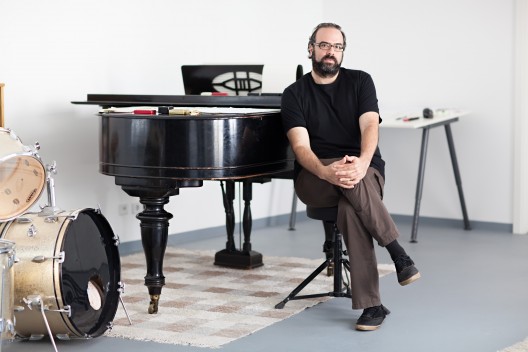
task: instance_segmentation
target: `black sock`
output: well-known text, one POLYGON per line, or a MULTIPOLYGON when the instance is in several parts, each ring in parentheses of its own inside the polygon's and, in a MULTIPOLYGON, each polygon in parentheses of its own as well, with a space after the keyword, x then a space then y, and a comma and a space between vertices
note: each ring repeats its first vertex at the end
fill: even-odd
POLYGON ((398 256, 402 255, 406 255, 406 253, 405 251, 395 239, 394 241, 393 241, 387 245, 386 244, 386 249, 387 249, 390 255, 392 260, 394 261, 398 256))

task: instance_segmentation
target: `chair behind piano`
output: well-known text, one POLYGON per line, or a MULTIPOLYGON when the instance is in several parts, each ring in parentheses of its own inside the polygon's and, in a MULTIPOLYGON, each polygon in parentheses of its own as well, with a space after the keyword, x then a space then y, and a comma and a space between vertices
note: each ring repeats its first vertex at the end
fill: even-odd
POLYGON ((262 77, 263 65, 182 65, 182 74, 185 92, 186 95, 199 95, 203 93, 214 92, 226 93, 229 95, 240 95, 244 96, 250 93, 260 93, 262 89, 262 77))

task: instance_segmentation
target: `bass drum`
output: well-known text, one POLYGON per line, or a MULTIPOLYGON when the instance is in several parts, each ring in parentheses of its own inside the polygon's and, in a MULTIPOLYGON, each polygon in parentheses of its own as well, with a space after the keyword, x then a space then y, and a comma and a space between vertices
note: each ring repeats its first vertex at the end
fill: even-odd
POLYGON ((35 149, 23 145, 21 141, 12 130, 8 129, 0 128, 0 221, 7 221, 15 218, 26 211, 37 201, 43 190, 45 185, 46 174, 45 169, 35 149))
POLYGON ((25 338, 36 338, 48 334, 42 311, 42 307, 51 332, 61 339, 76 337, 86 338, 99 336, 111 327, 118 306, 120 293, 122 289, 120 279, 120 261, 117 247, 118 242, 107 220, 101 215, 99 210, 89 209, 81 209, 69 212, 60 212, 47 217, 40 213, 27 213, 14 220, 1 225, 1 237, 16 243, 18 261, 15 265, 14 307, 16 320, 15 329, 18 336, 25 338))
POLYGON ((4 345, 5 342, 14 339, 15 336, 14 321, 13 300, 14 278, 13 274, 14 270, 13 266, 15 261, 15 244, 12 242, 4 240, 0 240, 0 266, 2 270, 0 293, 0 346, 4 345))

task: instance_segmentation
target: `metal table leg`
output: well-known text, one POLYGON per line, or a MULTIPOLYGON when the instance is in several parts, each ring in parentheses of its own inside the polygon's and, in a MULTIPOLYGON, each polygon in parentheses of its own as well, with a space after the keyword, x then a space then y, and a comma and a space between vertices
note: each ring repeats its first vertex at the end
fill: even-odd
POLYGON ((411 243, 416 243, 419 216, 420 206, 423 188, 424 173, 425 169, 426 158, 428 143, 429 132, 430 128, 424 128, 423 130, 421 148, 419 166, 417 184, 415 200, 415 206, 413 218, 411 237, 411 243))
POLYGON ((465 201, 462 186, 461 178, 457 160, 453 139, 450 124, 445 124, 445 130, 449 148, 453 169, 457 187, 460 200, 461 207, 463 215, 464 225, 464 230, 471 230, 470 222, 469 221, 465 201))

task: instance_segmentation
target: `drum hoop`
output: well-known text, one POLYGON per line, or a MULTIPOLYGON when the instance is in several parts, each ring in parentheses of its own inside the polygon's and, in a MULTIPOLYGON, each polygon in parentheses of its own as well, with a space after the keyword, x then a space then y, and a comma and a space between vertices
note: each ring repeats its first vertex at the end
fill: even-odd
MULTIPOLYGON (((58 255, 63 249, 67 229, 78 217, 82 213, 91 211, 95 212, 95 209, 91 208, 81 208, 68 212, 66 215, 63 211, 59 217, 63 217, 63 221, 58 232, 56 242, 54 255, 58 255)), ((61 264, 56 264, 53 269, 55 298, 56 300, 58 309, 62 309, 66 306, 64 304, 64 299, 62 296, 61 285, 62 281, 60 277, 62 270, 59 270, 61 264)), ((88 337, 75 326, 73 321, 65 316, 65 314, 61 314, 62 321, 68 328, 70 333, 74 334, 80 337, 88 337)))
MULTIPOLYGON (((53 287, 55 294, 55 300, 57 309, 61 310, 65 308, 64 299, 62 295, 61 286, 62 280, 61 276, 62 270, 60 270, 62 265, 57 262, 54 262, 53 269, 53 287)), ((71 215, 79 210, 75 210, 70 212, 67 216, 63 217, 63 220, 58 231, 55 245, 54 256, 58 256, 64 247, 64 243, 66 231, 72 221, 71 215)), ((69 329, 70 333, 74 334, 77 336, 81 337, 85 336, 74 326, 72 321, 62 312, 60 315, 65 326, 69 329)))
POLYGON ((42 163, 40 157, 39 157, 37 152, 29 151, 28 152, 14 153, 6 155, 7 156, 0 157, 0 163, 2 163, 9 160, 10 159, 17 156, 26 156, 31 157, 37 160, 41 165, 42 163))

